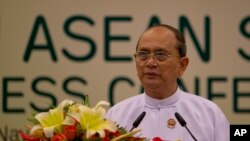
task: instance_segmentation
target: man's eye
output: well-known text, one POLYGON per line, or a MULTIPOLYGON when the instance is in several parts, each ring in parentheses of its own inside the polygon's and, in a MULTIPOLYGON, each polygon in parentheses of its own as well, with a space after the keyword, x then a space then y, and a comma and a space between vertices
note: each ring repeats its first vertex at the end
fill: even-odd
POLYGON ((166 54, 162 52, 161 52, 154 53, 158 56, 165 56, 166 54))
POLYGON ((143 56, 147 56, 149 54, 146 52, 140 52, 140 55, 143 56))

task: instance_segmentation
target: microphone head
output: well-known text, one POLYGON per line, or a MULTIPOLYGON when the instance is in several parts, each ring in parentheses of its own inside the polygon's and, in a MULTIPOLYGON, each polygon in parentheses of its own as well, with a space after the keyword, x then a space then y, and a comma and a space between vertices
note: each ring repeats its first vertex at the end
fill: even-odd
POLYGON ((186 126, 186 122, 181 115, 177 112, 176 111, 175 116, 176 118, 181 125, 181 126, 185 127, 186 126))
POLYGON ((138 126, 146 114, 146 112, 144 110, 135 121, 133 124, 133 127, 136 127, 134 128, 138 127, 138 126))

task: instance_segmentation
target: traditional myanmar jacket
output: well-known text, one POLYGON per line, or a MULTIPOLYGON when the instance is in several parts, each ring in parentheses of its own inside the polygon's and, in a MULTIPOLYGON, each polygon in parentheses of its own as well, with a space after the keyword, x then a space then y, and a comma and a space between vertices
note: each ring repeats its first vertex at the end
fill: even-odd
POLYGON ((188 141, 194 141, 190 134, 185 127, 182 127, 175 117, 175 113, 178 112, 183 118, 187 122, 186 126, 191 132, 195 138, 199 141, 229 141, 229 123, 227 119, 221 110, 216 104, 209 100, 199 96, 193 94, 187 93, 183 91, 178 88, 176 92, 171 96, 165 99, 160 100, 156 99, 150 97, 145 93, 132 97, 120 102, 109 109, 105 117, 114 121, 121 126, 126 128, 128 131, 132 128, 132 124, 143 111, 147 112, 145 116, 137 128, 143 129, 137 136, 144 137, 151 139, 155 137, 159 137, 164 140, 177 141, 175 140, 188 141))

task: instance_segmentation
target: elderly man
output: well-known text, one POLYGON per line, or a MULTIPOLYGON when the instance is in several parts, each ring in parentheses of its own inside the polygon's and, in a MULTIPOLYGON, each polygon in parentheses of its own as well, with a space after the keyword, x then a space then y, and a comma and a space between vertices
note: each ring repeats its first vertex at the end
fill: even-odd
POLYGON ((156 25, 146 30, 141 36, 136 47, 135 59, 138 78, 139 78, 144 89, 144 93, 127 99, 113 106, 107 113, 106 118, 110 119, 116 122, 121 126, 129 130, 132 128, 133 123, 144 110, 146 114, 138 128, 142 129, 140 136, 150 138, 160 137, 161 139, 175 141, 175 140, 188 141, 198 140, 199 141, 229 141, 229 123, 225 116, 218 106, 213 102, 199 96, 185 92, 180 89, 177 83, 177 79, 182 76, 188 66, 189 60, 186 54, 186 49, 185 40, 182 34, 176 29, 168 25, 156 25), (186 126, 190 131, 186 130, 177 120, 176 113, 178 113, 186 120, 186 126))

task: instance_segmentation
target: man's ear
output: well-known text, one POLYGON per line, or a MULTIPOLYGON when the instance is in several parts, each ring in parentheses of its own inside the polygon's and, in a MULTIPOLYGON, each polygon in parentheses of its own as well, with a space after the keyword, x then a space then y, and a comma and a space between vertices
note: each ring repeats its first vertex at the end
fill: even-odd
POLYGON ((180 59, 180 64, 179 73, 179 77, 181 77, 185 71, 187 67, 189 62, 189 58, 187 57, 183 57, 181 58, 180 59))

